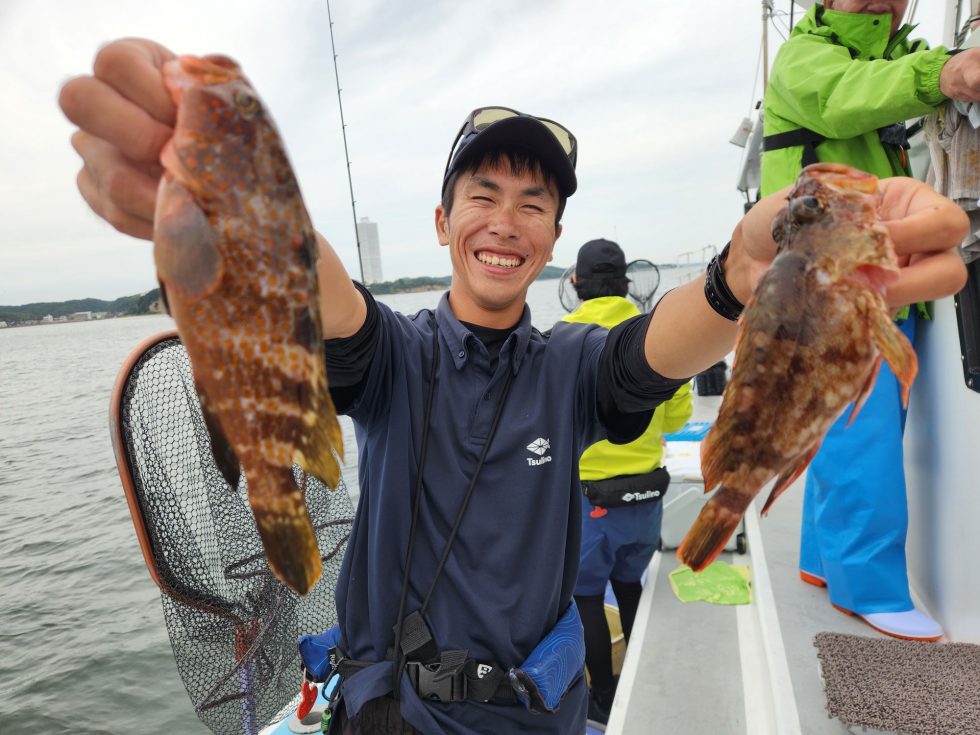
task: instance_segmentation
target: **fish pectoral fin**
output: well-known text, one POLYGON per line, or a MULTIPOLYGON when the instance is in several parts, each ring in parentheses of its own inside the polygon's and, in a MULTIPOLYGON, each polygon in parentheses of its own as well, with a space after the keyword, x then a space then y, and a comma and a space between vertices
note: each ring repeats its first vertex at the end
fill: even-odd
POLYGON ((224 273, 223 260, 215 242, 210 222, 189 191, 178 180, 166 175, 161 182, 154 225, 154 258, 159 280, 172 299, 174 293, 189 302, 197 301, 216 290, 224 273))
POLYGON ((230 443, 227 439, 220 425, 217 415, 209 408, 206 398, 202 392, 198 391, 204 421, 209 437, 213 457, 220 472, 232 490, 237 491, 241 474, 241 464, 230 443))
POLYGON ((914 349, 904 334, 895 324, 888 314, 883 311, 875 310, 871 323, 872 334, 875 343, 883 357, 897 377, 902 387, 903 405, 908 406, 909 391, 918 371, 918 360, 914 349))
POLYGON ((770 508, 779 496, 795 482, 803 473, 819 449, 819 443, 794 463, 778 477, 771 492, 764 505, 760 514, 766 516, 770 508))
POLYGON ((872 366, 870 370, 867 378, 859 393, 857 398, 853 404, 846 426, 848 428, 857 416, 870 395, 875 385, 882 361, 882 357, 880 354, 872 366))

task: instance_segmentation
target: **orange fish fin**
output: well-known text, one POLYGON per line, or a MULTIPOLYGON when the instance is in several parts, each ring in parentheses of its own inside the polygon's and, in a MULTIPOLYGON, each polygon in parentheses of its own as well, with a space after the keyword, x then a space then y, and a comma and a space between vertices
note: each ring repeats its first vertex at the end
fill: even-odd
POLYGON ((677 559, 696 572, 701 571, 711 563, 722 551, 744 515, 745 506, 742 502, 743 494, 731 491, 723 485, 703 508, 694 523, 685 536, 677 552, 677 559), (742 504, 741 511, 737 508, 742 504))
POLYGON ((883 311, 875 310, 872 314, 871 325, 873 338, 877 347, 901 384, 902 388, 903 405, 908 406, 909 391, 918 371, 918 360, 914 349, 904 334, 895 324, 888 314, 883 311))
POLYGON ((777 498, 796 481, 805 470, 815 455, 819 447, 819 444, 804 455, 801 460, 792 465, 778 477, 771 492, 764 505, 761 511, 761 516, 766 516, 770 508, 777 498))
POLYGON ((159 279, 166 289, 170 300, 176 295, 189 302, 195 302, 216 290, 224 273, 224 266, 221 255, 215 243, 212 228, 207 216, 200 208, 189 191, 178 180, 166 175, 161 183, 154 227, 154 258, 159 279))
POLYGON ((853 404, 846 426, 849 427, 859 413, 861 409, 870 395, 873 389, 879 373, 882 360, 880 354, 870 369, 868 376, 857 398, 853 404))
POLYGON ((306 595, 322 574, 322 561, 315 533, 309 515, 302 490, 297 485, 291 468, 280 468, 276 472, 267 467, 265 471, 249 476, 249 500, 270 567, 277 577, 291 589, 300 595, 306 595))

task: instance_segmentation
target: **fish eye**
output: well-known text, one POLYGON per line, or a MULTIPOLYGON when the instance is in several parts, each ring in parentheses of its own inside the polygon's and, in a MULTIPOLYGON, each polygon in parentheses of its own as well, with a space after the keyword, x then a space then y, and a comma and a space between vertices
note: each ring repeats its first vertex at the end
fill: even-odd
POLYGON ((818 198, 811 196, 805 196, 792 199, 789 204, 789 209, 794 219, 800 222, 807 222, 812 221, 821 216, 823 212, 823 208, 818 198))
POLYGON ((248 92, 243 90, 235 91, 234 97, 234 101, 240 112, 248 117, 252 116, 258 111, 259 105, 258 99, 253 95, 248 92))

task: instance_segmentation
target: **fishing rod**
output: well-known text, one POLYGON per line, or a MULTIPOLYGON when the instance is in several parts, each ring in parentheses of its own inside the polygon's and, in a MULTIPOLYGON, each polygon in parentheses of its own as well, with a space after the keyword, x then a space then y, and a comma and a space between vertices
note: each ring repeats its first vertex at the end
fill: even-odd
POLYGON ((333 24, 329 0, 326 0, 328 15, 330 38, 339 108, 349 187, 355 234, 355 238, 361 282, 365 282, 362 252, 357 222, 356 206, 352 181, 351 164, 346 135, 346 125, 344 117, 337 60, 338 56, 336 52, 333 31, 333 24))

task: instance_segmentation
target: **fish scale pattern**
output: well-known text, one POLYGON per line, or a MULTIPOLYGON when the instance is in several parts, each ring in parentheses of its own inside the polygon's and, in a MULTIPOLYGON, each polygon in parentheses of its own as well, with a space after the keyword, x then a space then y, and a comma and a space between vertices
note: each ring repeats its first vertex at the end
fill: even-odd
POLYGON ((255 733, 296 706, 302 675, 297 639, 301 634, 318 633, 337 624, 334 592, 354 513, 345 485, 333 492, 295 466, 296 480, 303 489, 323 562, 323 575, 307 596, 300 598, 281 583, 270 570, 246 495, 245 476, 232 491, 214 462, 186 352, 176 336, 168 336, 146 349, 121 378, 122 393, 117 416, 116 450, 125 486, 128 478, 131 508, 138 529, 145 528, 147 565, 161 589, 163 611, 178 670, 198 716, 214 734, 255 733))

